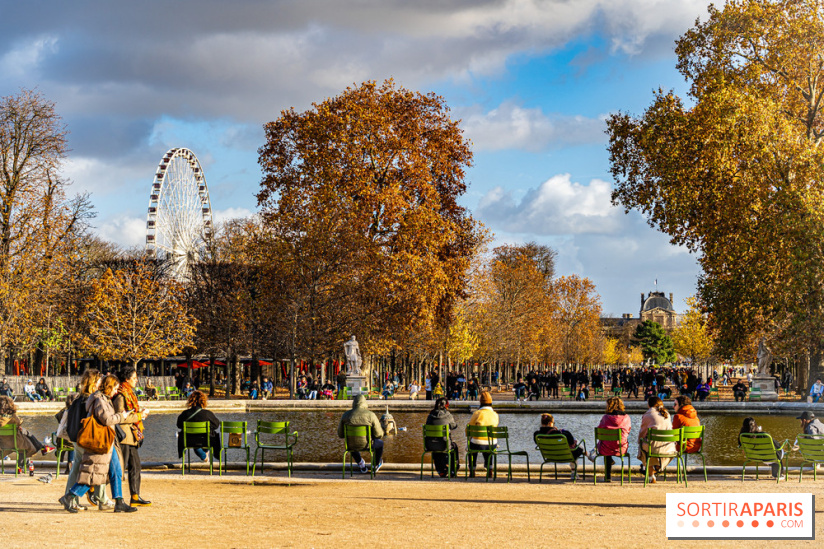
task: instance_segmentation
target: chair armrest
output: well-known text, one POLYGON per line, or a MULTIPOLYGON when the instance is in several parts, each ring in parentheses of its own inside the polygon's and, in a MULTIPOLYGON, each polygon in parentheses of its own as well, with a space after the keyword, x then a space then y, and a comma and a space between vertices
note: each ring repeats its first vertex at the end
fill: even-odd
POLYGON ((584 452, 586 455, 586 443, 585 439, 581 439, 575 447, 576 448, 583 447, 584 452))
POLYGON ((294 442, 291 444, 296 444, 298 440, 298 435, 299 437, 298 431, 295 431, 288 436, 294 436, 294 442))

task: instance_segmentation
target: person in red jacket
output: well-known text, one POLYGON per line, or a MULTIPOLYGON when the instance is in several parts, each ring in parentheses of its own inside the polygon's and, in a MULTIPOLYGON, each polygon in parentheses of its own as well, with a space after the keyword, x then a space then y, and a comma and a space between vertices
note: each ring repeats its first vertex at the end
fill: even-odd
POLYGON ((594 464, 597 454, 604 456, 605 472, 605 482, 611 482, 611 474, 614 461, 613 456, 619 456, 626 455, 628 450, 628 443, 631 424, 630 418, 626 413, 623 401, 618 397, 612 397, 606 400, 606 413, 602 418, 597 428, 620 429, 622 432, 620 446, 617 441, 599 441, 597 449, 593 449, 587 456, 594 464))
MULTIPOLYGON (((692 404, 691 399, 687 396, 679 396, 675 398, 674 413, 672 421, 673 429, 677 429, 684 426, 700 426, 700 421, 696 411, 692 404)), ((699 452, 702 444, 702 439, 691 439, 686 442, 683 452, 688 454, 699 452)))

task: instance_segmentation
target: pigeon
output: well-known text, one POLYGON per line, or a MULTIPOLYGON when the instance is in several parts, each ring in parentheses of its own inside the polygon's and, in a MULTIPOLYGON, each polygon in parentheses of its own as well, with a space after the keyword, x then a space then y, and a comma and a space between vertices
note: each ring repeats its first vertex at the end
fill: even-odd
POLYGON ((53 481, 54 477, 52 473, 48 473, 47 475, 42 476, 38 478, 38 482, 39 481, 43 483, 49 484, 53 481))

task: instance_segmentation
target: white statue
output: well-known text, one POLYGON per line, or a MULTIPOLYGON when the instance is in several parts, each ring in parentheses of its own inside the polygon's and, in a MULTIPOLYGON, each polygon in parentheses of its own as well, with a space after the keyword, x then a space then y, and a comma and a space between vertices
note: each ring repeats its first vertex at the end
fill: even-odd
POLYGON ((361 375, 362 358, 359 349, 359 345, 354 335, 352 335, 350 339, 344 345, 346 360, 346 375, 361 375))
POLYGON ((757 361, 758 367, 757 376, 769 376, 769 367, 772 362, 772 353, 766 346, 764 343, 763 337, 759 342, 757 354, 757 361))

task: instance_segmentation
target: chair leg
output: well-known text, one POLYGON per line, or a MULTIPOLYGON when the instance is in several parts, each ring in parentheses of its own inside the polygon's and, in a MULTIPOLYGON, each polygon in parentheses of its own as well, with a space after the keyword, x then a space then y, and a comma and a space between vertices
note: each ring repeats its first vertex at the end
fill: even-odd
POLYGON ((531 483, 530 468, 529 463, 529 459, 527 454, 526 459, 527 463, 527 467, 528 483, 531 483))
POLYGON ((420 479, 422 482, 423 478, 423 471, 424 463, 423 463, 426 452, 424 452, 421 457, 420 466, 420 479))

